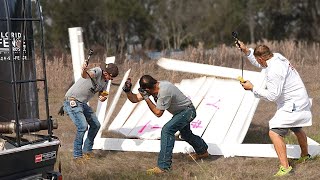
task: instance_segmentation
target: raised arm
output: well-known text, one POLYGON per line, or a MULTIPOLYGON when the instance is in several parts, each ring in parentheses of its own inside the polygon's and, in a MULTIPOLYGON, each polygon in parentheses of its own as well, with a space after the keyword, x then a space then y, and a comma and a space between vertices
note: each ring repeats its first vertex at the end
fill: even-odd
POLYGON ((92 79, 94 77, 94 73, 89 71, 88 70, 88 65, 84 62, 82 66, 82 70, 81 75, 82 78, 87 79, 91 77, 92 79))
POLYGON ((131 78, 128 78, 126 82, 125 83, 125 84, 122 89, 123 89, 123 90, 126 94, 128 99, 133 103, 135 103, 139 102, 143 100, 143 98, 140 93, 136 94, 132 93, 131 89, 132 87, 131 78))
POLYGON ((255 51, 251 48, 246 47, 246 46, 242 41, 238 41, 238 43, 236 43, 236 46, 246 55, 248 60, 249 60, 251 64, 259 68, 263 68, 257 61, 253 53, 255 51))

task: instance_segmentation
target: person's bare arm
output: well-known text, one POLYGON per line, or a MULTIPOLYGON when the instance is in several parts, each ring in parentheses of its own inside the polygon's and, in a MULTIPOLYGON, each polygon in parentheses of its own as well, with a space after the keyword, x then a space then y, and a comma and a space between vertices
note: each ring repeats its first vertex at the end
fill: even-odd
POLYGON ((82 68, 81 77, 85 79, 87 79, 94 76, 93 72, 88 71, 88 67, 86 63, 83 63, 82 68))
POLYGON ((139 102, 143 100, 143 97, 138 93, 139 94, 135 94, 130 91, 131 92, 126 92, 127 98, 133 103, 135 103, 139 102))
POLYGON ((149 108, 157 117, 161 117, 163 115, 164 111, 165 110, 161 110, 157 108, 155 104, 151 101, 149 97, 150 95, 147 91, 141 88, 139 88, 138 91, 139 91, 139 95, 145 100, 149 108))
POLYGON ((249 55, 250 51, 248 47, 247 49, 247 47, 243 42, 238 40, 236 44, 236 45, 241 51, 245 53, 245 55, 249 55))
POLYGON ((135 103, 139 102, 143 100, 143 98, 140 93, 136 94, 132 93, 131 89, 132 87, 131 78, 128 78, 124 85, 122 89, 123 89, 123 90, 126 94, 128 99, 133 103, 135 103))
POLYGON ((161 117, 163 115, 164 111, 165 110, 162 110, 158 109, 154 103, 148 98, 149 99, 145 99, 146 102, 149 108, 157 117, 161 117))

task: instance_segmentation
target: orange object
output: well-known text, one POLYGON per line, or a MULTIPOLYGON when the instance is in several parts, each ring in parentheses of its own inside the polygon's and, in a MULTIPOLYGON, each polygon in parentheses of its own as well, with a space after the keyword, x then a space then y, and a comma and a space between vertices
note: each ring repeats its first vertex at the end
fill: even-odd
POLYGON ((102 96, 107 96, 109 94, 108 91, 104 91, 102 92, 101 93, 102 96))
POLYGON ((240 82, 244 83, 246 81, 242 78, 244 77, 238 76, 237 78, 240 82))

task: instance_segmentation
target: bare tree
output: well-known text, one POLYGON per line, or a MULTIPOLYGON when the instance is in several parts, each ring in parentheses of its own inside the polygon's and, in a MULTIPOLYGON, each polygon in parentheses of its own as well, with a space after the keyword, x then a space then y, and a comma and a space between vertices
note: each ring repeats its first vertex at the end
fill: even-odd
POLYGON ((311 35, 316 41, 320 42, 320 9, 320 1, 315 0, 308 0, 308 6, 307 10, 309 10, 311 22, 311 27, 312 25, 311 31, 311 35))

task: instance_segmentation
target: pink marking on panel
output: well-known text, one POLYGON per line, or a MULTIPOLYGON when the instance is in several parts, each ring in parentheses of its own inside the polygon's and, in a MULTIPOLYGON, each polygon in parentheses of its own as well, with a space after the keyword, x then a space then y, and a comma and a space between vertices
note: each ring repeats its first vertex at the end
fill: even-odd
POLYGON ((145 124, 138 132, 138 133, 142 133, 150 122, 151 122, 151 120, 145 124))
POLYGON ((151 129, 157 129, 162 127, 159 126, 155 126, 151 127, 151 129))
POLYGON ((211 103, 206 103, 206 105, 212 106, 218 109, 219 109, 219 106, 217 105, 220 101, 220 98, 217 102, 211 103))
POLYGON ((192 128, 202 128, 201 123, 203 122, 199 120, 196 121, 192 121, 191 124, 192 128))

